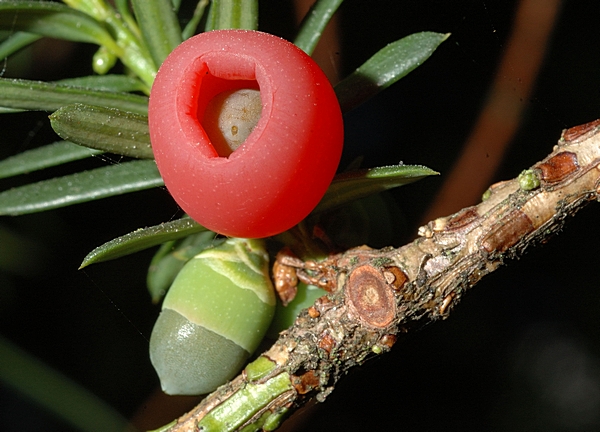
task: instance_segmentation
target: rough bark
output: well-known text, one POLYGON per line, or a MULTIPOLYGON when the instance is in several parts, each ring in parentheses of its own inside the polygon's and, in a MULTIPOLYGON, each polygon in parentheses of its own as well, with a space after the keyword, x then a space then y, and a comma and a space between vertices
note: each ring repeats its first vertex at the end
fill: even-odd
POLYGON ((563 226, 566 219, 592 200, 597 200, 600 186, 600 120, 565 130, 549 156, 523 172, 516 179, 491 185, 480 204, 466 208, 453 215, 437 219, 420 228, 418 239, 398 249, 390 248, 375 250, 365 247, 355 248, 318 263, 284 258, 281 264, 297 268, 298 278, 324 286, 331 293, 317 300, 314 305, 300 314, 294 326, 282 333, 276 343, 258 359, 263 361, 259 374, 249 366, 241 375, 206 398, 194 410, 180 418, 171 431, 248 430, 274 430, 282 416, 314 398, 321 403, 332 392, 338 380, 353 367, 390 350, 401 334, 428 322, 446 318, 465 293, 483 277, 511 259, 519 257, 530 247, 546 241, 563 226))

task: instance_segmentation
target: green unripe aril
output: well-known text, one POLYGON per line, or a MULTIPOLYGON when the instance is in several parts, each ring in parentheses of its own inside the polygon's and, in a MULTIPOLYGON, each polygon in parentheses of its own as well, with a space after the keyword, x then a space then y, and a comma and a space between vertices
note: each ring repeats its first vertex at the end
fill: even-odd
POLYGON ((179 272, 187 262, 203 250, 220 244, 223 240, 216 239, 214 233, 210 231, 207 231, 187 236, 183 239, 164 243, 155 254, 150 264, 147 275, 146 283, 153 302, 158 303, 165 295, 179 272))
POLYGON ((152 362, 159 374, 163 391, 168 394, 194 395, 207 393, 213 390, 228 380, 243 367, 249 355, 247 351, 232 341, 199 325, 192 322, 177 312, 170 309, 164 309, 161 313, 152 333, 150 349, 152 362))
POLYGON ((162 311, 152 332, 150 343, 150 358, 160 378, 163 390, 169 394, 204 394, 212 391, 239 372, 247 359, 257 348, 271 322, 275 306, 275 298, 268 272, 268 257, 261 240, 229 239, 217 247, 205 250, 189 261, 178 274, 165 298, 162 311))

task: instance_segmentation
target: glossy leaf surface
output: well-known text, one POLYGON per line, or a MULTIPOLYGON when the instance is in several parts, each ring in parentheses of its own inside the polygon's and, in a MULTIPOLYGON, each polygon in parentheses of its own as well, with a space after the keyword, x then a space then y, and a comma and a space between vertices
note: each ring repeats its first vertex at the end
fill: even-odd
MULTIPOLYGON (((313 214, 330 210, 358 198, 410 183, 431 175, 437 175, 438 173, 428 168, 420 166, 404 165, 394 167, 376 168, 337 175, 322 201, 313 212, 313 214)), ((113 259, 170 241, 179 239, 191 234, 207 230, 189 217, 178 220, 147 228, 140 229, 115 239, 95 249, 83 260, 82 267, 92 264, 113 259)))
POLYGON ((115 108, 147 116, 147 97, 124 93, 96 90, 42 82, 16 79, 8 79, 0 78, 0 106, 10 108, 29 110, 54 111, 66 105, 77 104, 82 104, 100 106, 110 108, 115 108))
POLYGON ((17 215, 38 212, 103 198, 147 189, 163 185, 163 181, 159 174, 154 161, 132 161, 104 167, 55 178, 7 190, 0 193, 0 215, 17 215))
POLYGON ((54 82, 54 84, 63 85, 73 87, 79 87, 87 89, 120 93, 119 92, 150 91, 146 87, 144 83, 137 79, 126 75, 115 75, 109 74, 107 75, 95 75, 64 79, 54 82))
POLYGON ((206 25, 205 31, 229 29, 237 29, 256 30, 258 27, 258 0, 212 0, 206 25))
POLYGON ((319 204, 313 212, 314 214, 327 211, 341 205, 369 195, 411 183, 431 175, 438 175, 439 173, 426 167, 417 165, 398 165, 394 166, 382 167, 354 171, 337 175, 319 204))
POLYGON ((60 141, 48 145, 23 152, 0 161, 0 178, 5 178, 22 174, 82 159, 102 153, 101 151, 91 149, 66 141, 60 141))
POLYGON ((108 152, 136 158, 153 159, 153 154, 148 130, 147 117, 120 110, 93 106, 76 104, 63 107, 53 113, 50 117, 51 124, 56 133, 64 139, 69 140, 77 144, 108 152))
POLYGON ((80 267, 82 268, 92 264, 114 259, 134 253, 173 240, 181 239, 193 234, 205 231, 207 230, 188 217, 186 217, 173 221, 167 222, 154 226, 140 229, 114 239, 96 248, 85 257, 80 267))
POLYGON ((336 85, 335 90, 343 111, 346 112, 356 107, 408 74, 419 66, 430 57, 440 44, 448 38, 448 34, 429 32, 422 32, 413 34, 390 44, 380 50, 349 76, 336 85))
POLYGON ((0 3, 0 28, 8 28, 37 34, 43 36, 79 42, 95 43, 119 50, 108 31, 94 19, 84 13, 80 12, 60 3, 43 1, 17 1, 5 0, 0 3))
POLYGON ((12 34, 1 43, 0 44, 0 59, 3 59, 38 40, 42 37, 37 34, 25 32, 16 32, 12 34))
POLYGON ((149 50, 156 65, 160 66, 169 53, 182 42, 181 31, 171 0, 132 0, 133 8, 145 42, 149 50))
POLYGON ((294 44, 311 56, 325 28, 338 8, 344 0, 318 0, 313 5, 308 12, 303 21, 299 32, 294 42, 294 44))
POLYGON ((209 0, 199 0, 191 18, 182 31, 182 38, 185 40, 192 36, 196 33, 198 26, 201 20, 204 15, 206 8, 209 4, 209 0))

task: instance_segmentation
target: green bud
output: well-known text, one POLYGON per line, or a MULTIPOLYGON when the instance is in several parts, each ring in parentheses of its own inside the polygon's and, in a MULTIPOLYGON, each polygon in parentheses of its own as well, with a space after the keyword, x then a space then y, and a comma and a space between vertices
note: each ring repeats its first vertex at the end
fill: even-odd
POLYGON ((488 188, 483 194, 481 199, 483 203, 484 202, 486 201, 491 197, 492 193, 491 189, 488 188))
POLYGON ((175 279, 164 301, 162 311, 152 332, 150 343, 150 358, 159 376, 164 391, 169 394, 204 394, 212 391, 238 373, 249 356, 256 350, 272 320, 275 307, 275 296, 269 276, 268 257, 262 241, 232 238, 213 248, 205 250, 186 263, 175 279))
POLYGON ((538 174, 533 170, 532 169, 522 171, 518 177, 519 187, 523 190, 528 191, 536 189, 540 186, 540 180, 538 174))
POLYGON ((163 298, 179 272, 187 262, 203 250, 207 248, 222 243, 221 239, 215 239, 215 234, 210 231, 206 231, 188 236, 183 239, 164 243, 155 254, 149 266, 146 283, 153 302, 157 303, 163 298))
POLYGON ((93 57, 93 62, 92 64, 94 72, 100 75, 104 75, 108 73, 116 63, 117 59, 116 55, 110 52, 102 45, 96 52, 93 57))

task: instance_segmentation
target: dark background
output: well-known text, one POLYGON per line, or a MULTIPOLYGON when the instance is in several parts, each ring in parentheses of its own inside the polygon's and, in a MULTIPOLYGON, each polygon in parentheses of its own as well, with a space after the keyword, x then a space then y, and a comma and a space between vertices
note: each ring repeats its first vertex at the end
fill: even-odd
MULTIPOLYGON (((449 318, 411 335, 388 354, 364 366, 343 380, 325 404, 301 412, 285 427, 295 431, 328 431, 400 430, 409 431, 477 430, 580 431, 600 430, 600 296, 597 287, 598 210, 594 204, 575 218, 558 237, 481 282, 453 312, 449 318)), ((77 271, 82 258, 93 248, 123 233, 171 219, 179 212, 164 189, 158 189, 43 213, 0 220, 0 334, 93 392, 128 417, 147 415, 159 384, 147 355, 148 339, 160 306, 151 305, 145 286, 145 274, 153 250, 77 271)), ((422 67, 346 117, 347 135, 345 162, 362 153, 367 166, 396 163, 419 163, 440 171, 443 175, 394 191, 393 196, 401 208, 403 220, 398 229, 404 241, 412 239, 421 216, 452 165, 481 108, 503 52, 517 2, 501 0, 446 1, 442 0, 346 0, 340 9, 342 76, 346 75, 386 44, 417 31, 452 32, 451 36, 422 67)), ((564 1, 534 92, 525 105, 523 120, 496 179, 509 179, 550 152, 562 129, 598 118, 600 60, 598 22, 600 3, 564 1)), ((28 65, 24 55, 21 70, 8 60, 6 75, 49 80, 92 73, 89 61, 94 47, 67 44, 63 51, 38 48, 28 65)), ((44 112, 0 116, 0 158, 56 140, 44 112)), ((0 382, 0 430, 63 431, 69 427, 0 382)), ((293 18, 289 1, 269 0, 261 2, 261 29, 292 39, 293 18)), ((60 168, 0 182, 0 190, 62 173, 60 168)), ((86 168, 119 161, 102 158, 75 164, 75 168, 86 168)), ((155 428, 172 418, 166 412, 155 428)))

